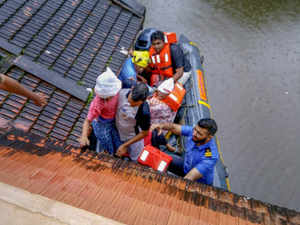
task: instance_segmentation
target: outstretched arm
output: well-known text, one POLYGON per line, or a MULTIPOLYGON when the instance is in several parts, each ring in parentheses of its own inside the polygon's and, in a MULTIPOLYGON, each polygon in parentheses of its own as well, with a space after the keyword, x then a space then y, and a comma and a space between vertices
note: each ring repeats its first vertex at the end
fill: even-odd
POLYGON ((173 75, 174 81, 175 82, 177 82, 183 75, 184 71, 184 67, 179 67, 181 68, 177 68, 175 74, 173 75))
POLYGON ((207 160, 203 160, 199 163, 192 169, 186 174, 184 178, 194 181, 206 176, 209 176, 209 174, 213 173, 215 165, 217 161, 216 159, 205 159, 207 160))
POLYGON ((87 119, 89 118, 86 118, 83 124, 81 137, 80 138, 79 140, 81 148, 82 147, 91 145, 90 144, 90 142, 88 138, 89 134, 89 128, 91 123, 92 122, 87 119))
POLYGON ((184 178, 186 178, 186 179, 194 181, 199 179, 204 176, 195 168, 193 168, 193 169, 189 171, 190 172, 186 174, 184 178))
POLYGON ((116 155, 120 157, 121 157, 128 152, 127 151, 127 150, 130 145, 139 141, 148 135, 148 130, 144 130, 146 131, 142 131, 134 137, 129 140, 120 146, 117 151, 116 155))
POLYGON ((170 131, 174 134, 177 135, 181 135, 181 125, 176 124, 172 123, 164 123, 160 124, 154 124, 152 125, 150 130, 153 131, 154 129, 158 129, 159 135, 161 132, 161 130, 166 130, 170 131))
POLYGON ((0 89, 2 89, 6 91, 20 95, 21 95, 30 99, 37 105, 40 106, 44 106, 47 102, 47 96, 42 93, 35 93, 27 89, 17 81, 5 75, 1 74, 0 75, 0 89))

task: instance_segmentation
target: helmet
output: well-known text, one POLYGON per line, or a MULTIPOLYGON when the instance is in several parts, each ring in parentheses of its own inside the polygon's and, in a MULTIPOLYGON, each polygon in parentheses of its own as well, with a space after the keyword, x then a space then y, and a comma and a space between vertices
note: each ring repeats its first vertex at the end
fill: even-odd
POLYGON ((143 68, 146 68, 148 66, 149 58, 149 52, 147 51, 139 51, 135 50, 133 53, 132 60, 133 63, 143 68))

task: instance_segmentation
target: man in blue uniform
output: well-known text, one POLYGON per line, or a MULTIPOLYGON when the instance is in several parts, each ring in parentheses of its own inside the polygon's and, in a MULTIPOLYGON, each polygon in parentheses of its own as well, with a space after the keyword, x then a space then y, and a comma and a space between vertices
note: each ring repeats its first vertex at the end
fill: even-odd
POLYGON ((152 125, 151 130, 158 129, 159 132, 161 129, 170 131, 175 134, 178 135, 186 136, 185 154, 184 158, 174 156, 171 164, 168 170, 171 172, 190 180, 212 185, 214 176, 214 168, 217 161, 219 157, 218 150, 214 139, 213 138, 217 130, 217 125, 214 120, 209 118, 199 120, 196 126, 193 127, 189 126, 183 126, 176 124, 171 123, 157 124, 152 125))

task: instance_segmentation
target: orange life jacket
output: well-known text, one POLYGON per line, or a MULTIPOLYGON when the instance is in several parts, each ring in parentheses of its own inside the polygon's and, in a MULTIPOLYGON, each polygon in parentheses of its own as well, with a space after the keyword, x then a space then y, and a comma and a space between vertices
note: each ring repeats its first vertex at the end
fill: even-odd
POLYGON ((167 104, 172 110, 176 112, 179 108, 180 107, 186 92, 186 91, 183 86, 183 85, 177 82, 174 87, 173 91, 165 98, 162 100, 161 101, 167 104))
POLYGON ((165 38, 164 40, 165 44, 163 48, 159 54, 157 54, 152 46, 150 48, 149 52, 151 61, 150 66, 152 69, 152 74, 158 74, 165 77, 172 77, 174 73, 172 66, 171 52, 170 48, 170 44, 175 43, 177 42, 176 33, 163 33, 165 34, 165 38))
POLYGON ((172 160, 172 157, 163 152, 156 148, 150 145, 148 145, 144 147, 144 148, 141 152, 138 159, 138 162, 141 164, 149 166, 155 170, 162 172, 165 172, 167 169, 172 160))
POLYGON ((165 43, 174 44, 172 43, 177 43, 177 38, 176 33, 172 32, 164 32, 165 38, 165 43))

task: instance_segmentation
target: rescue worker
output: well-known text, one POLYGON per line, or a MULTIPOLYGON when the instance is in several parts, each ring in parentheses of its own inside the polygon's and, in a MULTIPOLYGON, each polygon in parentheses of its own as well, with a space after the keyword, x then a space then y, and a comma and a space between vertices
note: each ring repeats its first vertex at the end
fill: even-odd
POLYGON ((90 124, 92 124, 93 130, 96 137, 97 138, 96 151, 100 152, 104 150, 113 155, 121 144, 118 132, 115 126, 115 116, 117 111, 119 92, 121 89, 121 82, 111 70, 108 67, 105 72, 98 76, 94 90, 96 95, 90 105, 87 117, 84 122, 82 130, 82 134, 80 140, 80 145, 82 149, 83 149, 90 145, 89 130, 90 124))
MULTIPOLYGON (((155 31, 151 36, 151 41, 152 45, 149 50, 150 58, 150 63, 149 65, 152 73, 151 78, 151 86, 158 86, 159 82, 168 78, 173 77, 175 82, 179 82, 183 85, 189 79, 191 72, 191 66, 189 62, 185 57, 183 52, 179 45, 176 42, 176 38, 172 37, 169 41, 165 42, 168 40, 167 34, 165 34, 161 31, 155 31)), ((174 32, 170 34, 176 35, 174 32)))
POLYGON ((149 59, 149 52, 147 51, 132 51, 132 56, 127 59, 123 65, 120 73, 118 77, 122 82, 122 88, 131 88, 135 83, 136 85, 137 79, 138 79, 145 83, 147 83, 146 79, 140 75, 148 65, 149 59))
POLYGON ((170 131, 175 134, 185 136, 187 137, 186 141, 184 158, 177 156, 172 156, 173 159, 168 169, 171 172, 190 180, 199 182, 210 185, 213 185, 214 173, 214 168, 219 157, 218 150, 214 139, 213 138, 217 130, 217 125, 214 120, 209 118, 205 118, 198 121, 195 127, 187 126, 182 126, 177 124, 171 123, 155 124, 151 126, 151 130, 158 129, 158 133, 162 130, 166 130, 170 131))
POLYGON ((116 125, 119 132, 120 138, 123 144, 118 148, 116 155, 122 157, 128 154, 132 161, 137 161, 138 157, 144 146, 144 137, 146 137, 150 128, 150 111, 148 103, 145 101, 149 93, 147 85, 145 83, 137 82, 132 89, 124 89, 120 90, 118 108, 116 118, 116 125))
POLYGON ((33 101, 36 105, 41 107, 42 106, 46 105, 48 97, 45 94, 37 92, 33 92, 27 89, 17 81, 3 74, 0 74, 0 89, 26 97, 33 101))

